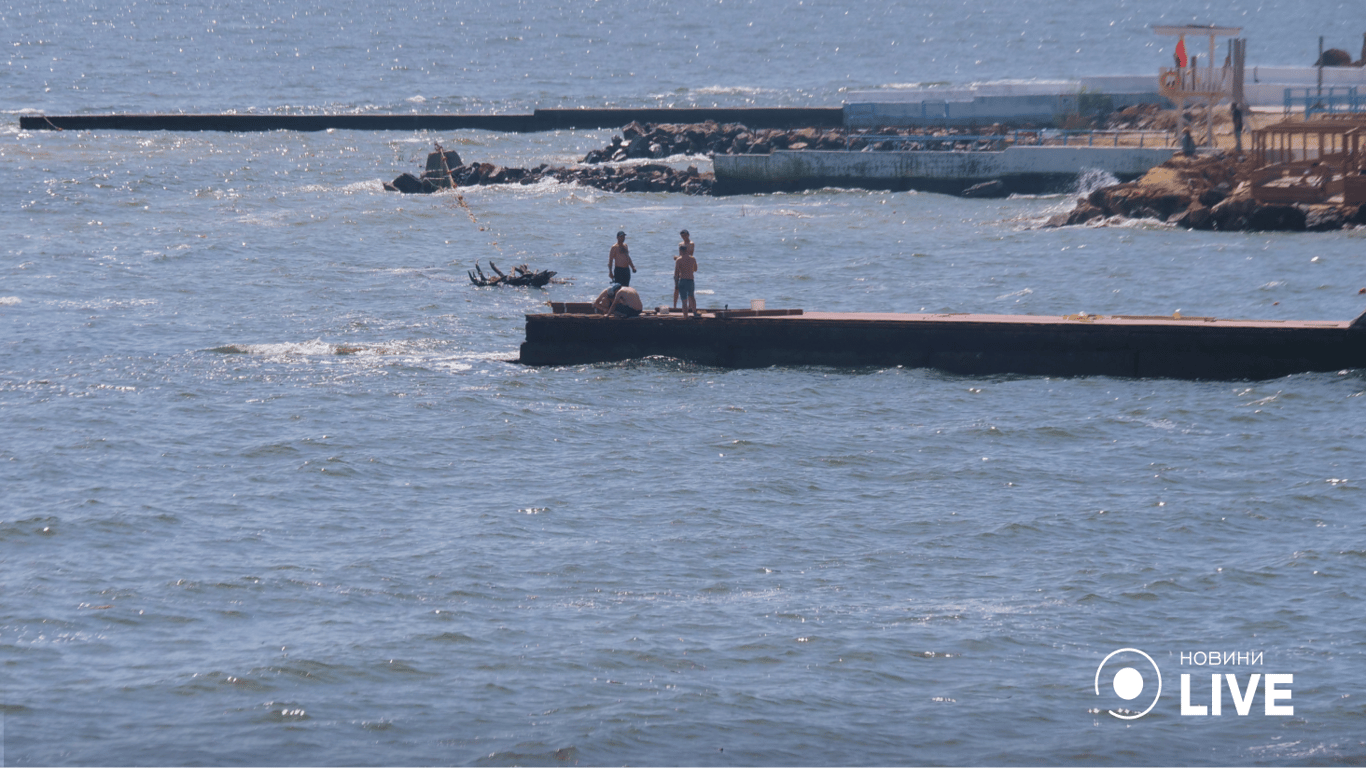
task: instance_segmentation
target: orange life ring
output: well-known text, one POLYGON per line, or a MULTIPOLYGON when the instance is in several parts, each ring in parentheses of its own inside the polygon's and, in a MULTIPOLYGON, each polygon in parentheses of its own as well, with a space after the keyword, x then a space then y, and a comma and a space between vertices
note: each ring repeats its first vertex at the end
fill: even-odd
POLYGON ((1176 89, 1177 86, 1180 80, 1179 74, 1174 71, 1169 71, 1162 74, 1161 80, 1161 84, 1163 88, 1170 90, 1176 89))

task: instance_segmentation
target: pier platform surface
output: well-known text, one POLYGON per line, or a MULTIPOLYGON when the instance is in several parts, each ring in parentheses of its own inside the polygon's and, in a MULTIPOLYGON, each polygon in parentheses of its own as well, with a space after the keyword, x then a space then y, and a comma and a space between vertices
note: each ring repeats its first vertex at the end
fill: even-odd
POLYGON ((586 305, 556 305, 557 313, 528 314, 520 362, 530 365, 573 365, 662 356, 722 367, 821 366, 896 366, 933 368, 960 374, 1150 377, 1221 380, 1266 379, 1304 372, 1324 372, 1366 367, 1366 314, 1354 321, 1237 320, 1186 316, 1017 315, 806 312, 802 310, 704 310, 701 318, 686 318, 676 312, 618 319, 586 313, 586 305))

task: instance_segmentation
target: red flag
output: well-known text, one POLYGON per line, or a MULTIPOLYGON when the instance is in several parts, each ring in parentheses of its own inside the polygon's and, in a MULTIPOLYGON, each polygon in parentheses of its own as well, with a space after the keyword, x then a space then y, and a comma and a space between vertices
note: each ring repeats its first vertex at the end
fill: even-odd
POLYGON ((1175 55, 1177 66, 1181 68, 1186 67, 1188 62, 1186 48, 1184 42, 1184 37, 1179 37, 1175 50, 1175 55))

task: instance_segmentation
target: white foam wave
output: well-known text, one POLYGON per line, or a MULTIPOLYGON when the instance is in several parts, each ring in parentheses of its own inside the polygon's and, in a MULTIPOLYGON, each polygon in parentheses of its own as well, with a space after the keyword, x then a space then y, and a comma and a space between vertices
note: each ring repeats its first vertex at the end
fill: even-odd
POLYGON ((226 354, 239 354, 278 358, 347 355, 389 355, 399 353, 393 346, 369 344, 335 344, 318 339, 308 341, 253 344, 229 344, 209 349, 208 351, 226 354))
POLYGON ((50 305, 62 309, 95 310, 108 310, 118 308, 126 308, 150 306, 158 305, 159 301, 155 299, 134 299, 124 300, 101 299, 89 301, 75 301, 65 300, 53 301, 50 305))
POLYGON ((695 89, 691 92, 707 95, 754 95, 777 92, 773 89, 747 86, 728 86, 714 85, 695 89))
POLYGON ((22 300, 18 297, 14 296, 5 296, 0 298, 0 306, 11 306, 21 304, 22 300))

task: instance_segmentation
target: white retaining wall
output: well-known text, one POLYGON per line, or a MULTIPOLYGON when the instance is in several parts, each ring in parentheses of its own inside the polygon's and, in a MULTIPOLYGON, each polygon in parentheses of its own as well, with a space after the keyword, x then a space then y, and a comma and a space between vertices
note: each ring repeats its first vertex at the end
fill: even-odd
POLYGON ((1167 148, 1016 146, 997 152, 879 151, 858 152, 840 151, 777 151, 767 155, 718 155, 713 159, 717 182, 730 181, 758 184, 783 185, 810 179, 883 180, 919 179, 980 182, 1008 176, 1078 174, 1089 169, 1096 169, 1122 176, 1136 176, 1173 157, 1173 149, 1167 148))

